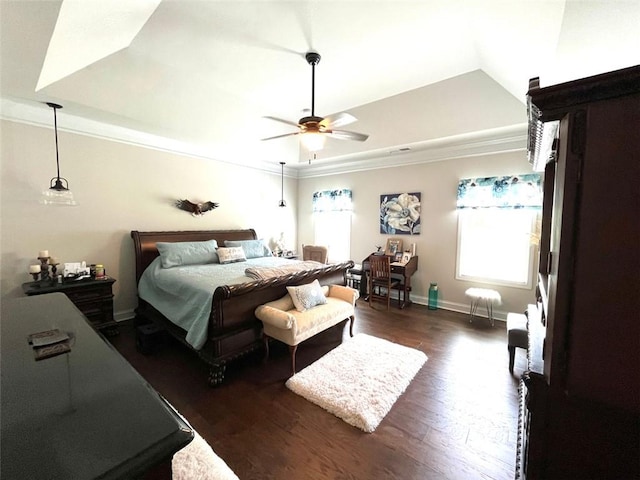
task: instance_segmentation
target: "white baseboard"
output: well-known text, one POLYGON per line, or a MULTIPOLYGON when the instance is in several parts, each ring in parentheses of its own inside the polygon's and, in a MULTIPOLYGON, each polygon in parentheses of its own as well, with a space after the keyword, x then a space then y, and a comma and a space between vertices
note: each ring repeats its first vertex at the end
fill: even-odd
MULTIPOLYGON (((469 305, 445 301, 438 301, 438 308, 441 309, 469 315, 469 305)), ((114 314, 114 318, 117 322, 121 322, 133 319, 135 316, 135 311, 131 309, 129 310, 119 311, 114 314)), ((412 295, 411 298, 412 303, 427 306, 428 304, 428 297, 412 295)), ((506 322, 507 312, 494 309, 493 314, 496 321, 506 322)), ((486 310, 483 312, 479 310, 475 316, 483 318, 488 318, 486 310)))
POLYGON ((114 320, 117 322, 121 322, 129 320, 134 318, 135 316, 135 311, 132 309, 128 310, 127 310, 116 312, 114 314, 114 320))
MULTIPOLYGON (((453 302, 438 300, 438 308, 441 309, 469 315, 469 304, 464 304, 453 302)), ((496 321, 506 322, 507 312, 494 309, 493 312, 493 316, 496 321)), ((428 305, 428 298, 420 296, 412 295, 411 298, 412 302, 418 304, 426 306, 428 305)), ((475 317, 488 318, 486 310, 484 312, 479 308, 475 317)))

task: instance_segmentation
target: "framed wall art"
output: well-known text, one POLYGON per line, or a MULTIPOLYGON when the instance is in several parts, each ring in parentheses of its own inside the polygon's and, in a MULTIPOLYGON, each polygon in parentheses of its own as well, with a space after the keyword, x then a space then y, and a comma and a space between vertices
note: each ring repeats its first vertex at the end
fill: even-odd
POLYGON ((385 251, 385 255, 391 256, 395 259, 396 254, 402 254, 402 240, 395 238, 388 239, 385 251))
POLYGON ((416 235, 420 234, 421 226, 420 216, 421 210, 421 193, 418 192, 408 193, 384 194, 380 196, 379 217, 380 215, 380 233, 384 234, 399 235, 416 235))

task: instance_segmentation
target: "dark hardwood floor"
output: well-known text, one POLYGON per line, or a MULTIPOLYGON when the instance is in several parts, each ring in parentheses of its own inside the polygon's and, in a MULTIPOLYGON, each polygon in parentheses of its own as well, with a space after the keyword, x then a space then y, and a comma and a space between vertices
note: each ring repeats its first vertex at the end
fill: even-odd
MULTIPOLYGON (((422 350, 429 359, 373 434, 364 433, 291 392, 284 385, 290 367, 288 351, 283 344, 272 345, 270 361, 263 364, 260 358, 248 358, 228 368, 225 383, 216 389, 206 386, 207 367, 191 352, 176 342, 171 342, 152 355, 144 356, 136 351, 133 326, 122 326, 120 335, 109 339, 149 383, 174 405, 241 479, 512 479, 514 475, 518 407, 517 392, 518 379, 526 364, 525 352, 517 348, 514 375, 509 374, 505 325, 498 321, 493 329, 486 319, 476 319, 470 324, 467 315, 441 310, 432 311, 415 304, 403 310, 376 311, 359 299, 354 333, 362 332, 422 350)), ((304 343, 298 349, 297 362, 300 370, 348 338, 348 328, 342 323, 304 343)))

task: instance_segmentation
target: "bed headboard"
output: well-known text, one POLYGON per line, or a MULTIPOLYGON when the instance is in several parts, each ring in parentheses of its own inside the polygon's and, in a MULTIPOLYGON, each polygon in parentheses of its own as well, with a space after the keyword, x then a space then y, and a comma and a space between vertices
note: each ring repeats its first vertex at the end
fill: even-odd
POLYGON ((149 232, 131 231, 131 236, 134 243, 136 267, 136 286, 140 279, 141 275, 148 266, 159 254, 156 246, 156 242, 174 242, 203 241, 215 239, 220 246, 224 246, 224 240, 253 240, 258 238, 254 229, 245 229, 243 230, 221 230, 199 231, 167 231, 149 232))

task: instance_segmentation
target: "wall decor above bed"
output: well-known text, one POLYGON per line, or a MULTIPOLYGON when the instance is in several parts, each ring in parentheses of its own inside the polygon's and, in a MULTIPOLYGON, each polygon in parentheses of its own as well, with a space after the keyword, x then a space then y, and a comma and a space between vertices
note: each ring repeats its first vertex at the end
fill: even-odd
POLYGON ((218 207, 219 203, 209 201, 201 203, 193 203, 188 200, 184 199, 185 200, 177 200, 175 204, 179 209, 186 211, 192 214, 192 216, 201 216, 205 213, 214 209, 218 207))

